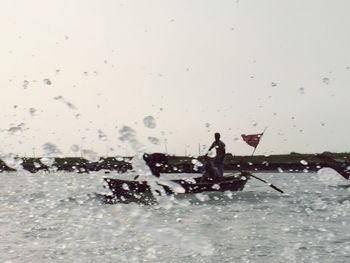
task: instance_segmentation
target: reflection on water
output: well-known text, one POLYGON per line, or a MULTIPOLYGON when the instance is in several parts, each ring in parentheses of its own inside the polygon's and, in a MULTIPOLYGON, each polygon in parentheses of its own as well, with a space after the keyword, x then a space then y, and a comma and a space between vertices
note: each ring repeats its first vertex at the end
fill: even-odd
MULTIPOLYGON (((103 173, 83 174, 66 173, 50 174, 41 173, 33 174, 24 172, 0 174, 1 181, 0 190, 0 234, 1 238, 0 257, 1 261, 18 262, 46 262, 50 260, 61 262, 91 262, 100 260, 122 262, 347 262, 350 258, 350 250, 348 230, 349 226, 350 200, 349 183, 332 171, 328 170, 315 174, 260 174, 259 176, 283 189, 286 193, 282 195, 259 181, 250 180, 243 192, 199 194, 195 195, 159 198, 158 203, 153 205, 127 204, 105 205, 94 193, 105 193, 102 183, 103 173)), ((191 175, 163 175, 167 178, 191 175)))

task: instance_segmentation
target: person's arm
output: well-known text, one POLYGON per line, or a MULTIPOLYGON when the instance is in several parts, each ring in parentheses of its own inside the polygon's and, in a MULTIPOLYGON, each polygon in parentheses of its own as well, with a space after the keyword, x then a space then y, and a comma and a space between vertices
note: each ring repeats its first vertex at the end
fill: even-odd
POLYGON ((208 152, 212 150, 216 145, 216 144, 217 143, 213 142, 208 151, 208 152))

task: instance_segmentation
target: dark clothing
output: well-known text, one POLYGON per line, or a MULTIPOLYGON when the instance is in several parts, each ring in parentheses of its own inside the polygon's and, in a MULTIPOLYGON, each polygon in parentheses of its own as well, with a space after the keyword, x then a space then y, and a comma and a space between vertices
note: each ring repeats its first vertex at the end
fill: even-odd
POLYGON ((220 140, 215 140, 209 149, 209 151, 214 148, 216 149, 216 155, 214 159, 214 165, 218 171, 220 176, 222 177, 223 175, 223 164, 226 152, 225 148, 225 144, 220 140))
POLYGON ((201 182, 216 182, 221 181, 222 177, 220 173, 216 167, 215 168, 211 161, 207 160, 204 166, 204 170, 205 170, 202 176, 201 182))
POLYGON ((222 164, 224 160, 226 152, 225 149, 225 144, 220 140, 216 141, 214 141, 209 149, 209 151, 213 148, 217 149, 216 150, 216 155, 214 159, 214 163, 217 163, 222 164))

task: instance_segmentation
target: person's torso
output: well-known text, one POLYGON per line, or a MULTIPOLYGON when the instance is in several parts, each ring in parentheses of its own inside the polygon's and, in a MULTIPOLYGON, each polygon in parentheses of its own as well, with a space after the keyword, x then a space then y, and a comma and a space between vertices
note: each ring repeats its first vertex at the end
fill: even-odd
POLYGON ((225 145, 222 141, 218 140, 220 141, 214 142, 214 143, 216 151, 215 161, 218 162, 223 162, 223 161, 225 157, 225 145))

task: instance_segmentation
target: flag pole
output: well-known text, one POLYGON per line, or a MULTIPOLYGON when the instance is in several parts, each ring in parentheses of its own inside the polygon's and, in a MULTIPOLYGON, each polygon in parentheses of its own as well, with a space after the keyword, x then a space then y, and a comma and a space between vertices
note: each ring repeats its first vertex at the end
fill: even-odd
POLYGON ((261 134, 258 145, 256 147, 255 146, 253 151, 251 155, 252 156, 253 156, 256 150, 256 149, 260 143, 261 139, 265 132, 267 128, 267 126, 266 126, 261 134))
MULTIPOLYGON (((283 191, 274 185, 268 182, 263 179, 252 174, 249 175, 254 178, 263 182, 272 188, 276 190, 281 193, 285 193, 283 191)), ((267 126, 266 126, 261 134, 259 142, 257 146, 255 147, 253 152, 251 156, 253 156, 257 147, 259 144, 261 139, 265 132, 267 128, 267 126)))

